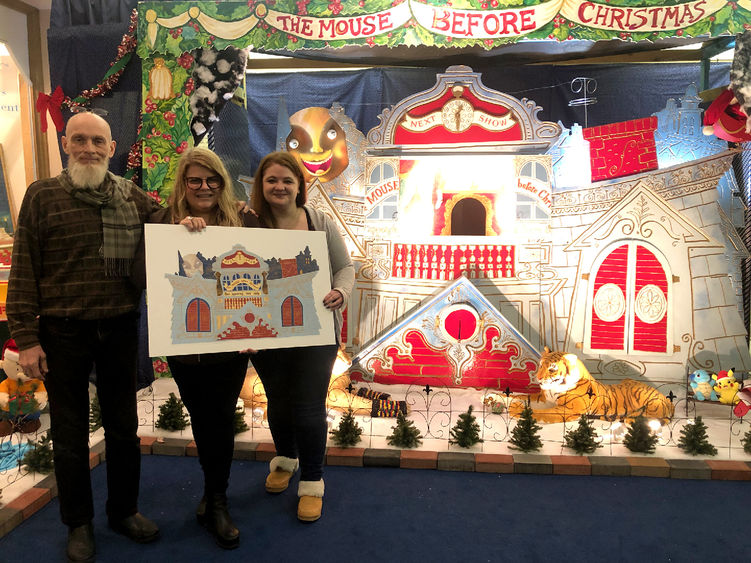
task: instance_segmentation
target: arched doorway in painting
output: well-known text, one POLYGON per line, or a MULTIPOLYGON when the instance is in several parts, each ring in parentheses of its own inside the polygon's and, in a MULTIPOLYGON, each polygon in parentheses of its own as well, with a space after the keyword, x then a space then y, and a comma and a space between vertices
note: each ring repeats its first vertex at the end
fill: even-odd
POLYGON ((595 350, 606 350, 630 353, 635 352, 668 353, 671 342, 668 330, 668 310, 671 300, 669 282, 670 278, 666 262, 658 257, 656 251, 638 242, 628 242, 607 248, 605 257, 593 271, 593 282, 590 287, 590 307, 588 311, 590 318, 590 349, 595 350))
POLYGON ((299 299, 293 296, 288 296, 282 303, 282 326, 286 327, 295 326, 303 326, 303 308, 299 299))
POLYGON ((484 236, 486 233, 486 210, 482 203, 472 197, 467 197, 457 202, 451 212, 451 235, 462 236, 484 236))
POLYGON ((195 298, 189 302, 186 312, 186 332, 211 332, 211 321, 210 308, 208 304, 205 300, 199 298, 195 298))

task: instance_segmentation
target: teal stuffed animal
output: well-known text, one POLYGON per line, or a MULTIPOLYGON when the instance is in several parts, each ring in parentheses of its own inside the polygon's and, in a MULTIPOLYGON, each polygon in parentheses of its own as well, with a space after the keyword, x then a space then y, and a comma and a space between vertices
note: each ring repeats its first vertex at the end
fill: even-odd
POLYGON ((717 401, 718 397, 713 387, 713 380, 709 373, 703 369, 699 369, 690 374, 690 386, 696 399, 700 401, 708 400, 717 401))

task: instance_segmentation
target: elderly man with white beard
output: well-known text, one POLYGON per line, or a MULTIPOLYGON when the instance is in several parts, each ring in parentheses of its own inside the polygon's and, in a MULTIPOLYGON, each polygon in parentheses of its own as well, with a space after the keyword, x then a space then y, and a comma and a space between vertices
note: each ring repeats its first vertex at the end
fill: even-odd
POLYGON ((28 187, 20 210, 14 244, 7 302, 8 327, 20 350, 19 363, 27 376, 44 380, 48 393, 55 468, 62 522, 68 526, 67 558, 72 561, 94 561, 95 546, 92 522, 94 509, 90 477, 88 437, 89 403, 89 374, 96 367, 96 387, 105 431, 108 496, 105 508, 110 528, 137 542, 146 543, 159 538, 158 526, 138 512, 137 504, 140 476, 140 457, 136 401, 137 357, 137 315, 140 292, 129 281, 132 258, 140 240, 144 221, 159 205, 134 183, 107 171, 116 147, 107 121, 89 111, 70 117, 61 143, 68 158, 68 166, 57 177, 40 180, 28 187))

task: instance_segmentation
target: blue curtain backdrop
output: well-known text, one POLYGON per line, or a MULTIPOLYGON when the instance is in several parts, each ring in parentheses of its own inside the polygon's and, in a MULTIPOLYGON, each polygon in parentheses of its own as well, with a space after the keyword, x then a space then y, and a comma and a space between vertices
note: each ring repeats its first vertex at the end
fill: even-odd
MULTIPOLYGON (((96 25, 81 25, 63 28, 51 27, 48 31, 48 43, 52 91, 59 85, 65 93, 72 98, 78 96, 83 90, 92 88, 100 82, 117 55, 117 48, 123 35, 128 31, 128 21, 124 23, 96 25)), ((112 160, 112 171, 121 174, 126 170, 128 149, 135 142, 141 103, 141 70, 140 59, 134 55, 122 74, 116 87, 108 94, 92 100, 91 106, 106 110, 108 114, 106 118, 111 125, 113 137, 117 142, 116 152, 112 160)), ((73 115, 64 108, 63 116, 66 121, 73 115)), ((61 152, 64 167, 67 161, 66 156, 61 152)))
MULTIPOLYGON (((597 90, 592 94, 598 101, 586 109, 586 125, 593 126, 645 117, 664 108, 669 98, 677 99, 683 96, 689 83, 699 83, 700 69, 699 64, 630 64, 626 65, 527 66, 515 67, 472 66, 474 72, 482 72, 482 82, 489 88, 509 94, 519 99, 528 98, 543 108, 537 116, 542 120, 560 122, 567 128, 576 123, 585 125, 585 108, 581 106, 569 107, 570 100, 583 96, 571 90, 571 81, 579 76, 597 80, 597 90)), ((409 96, 430 88, 435 84, 437 74, 445 72, 445 68, 413 68, 389 67, 345 72, 313 72, 248 74, 247 102, 250 168, 254 170, 262 156, 274 149, 276 140, 277 114, 280 98, 284 97, 289 115, 300 109, 312 106, 330 107, 337 101, 364 134, 379 124, 378 114, 409 96)), ((729 63, 717 63, 711 68, 710 79, 712 87, 728 84, 729 78, 729 63)), ((220 121, 218 128, 228 126, 220 121)))
POLYGON ((52 0, 50 19, 50 27, 65 27, 81 25, 92 25, 118 23, 127 23, 132 10, 137 7, 138 0, 52 0))

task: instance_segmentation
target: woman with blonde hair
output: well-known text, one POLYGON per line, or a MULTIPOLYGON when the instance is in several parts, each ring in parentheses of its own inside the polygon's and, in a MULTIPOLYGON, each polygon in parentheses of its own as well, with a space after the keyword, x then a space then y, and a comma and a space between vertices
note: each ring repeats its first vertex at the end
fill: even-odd
MULTIPOLYGON (((219 156, 211 150, 200 147, 186 149, 180 158, 176 172, 175 182, 170 198, 170 215, 174 223, 180 223, 188 217, 195 228, 200 226, 202 221, 191 221, 195 219, 203 219, 203 226, 213 225, 238 227, 244 226, 232 188, 233 182, 219 156), (206 180, 205 186, 200 182, 202 178, 206 180)), ((255 222, 252 226, 258 226, 255 222)))
MULTIPOLYGON (((247 370, 248 358, 246 353, 230 352, 226 353, 200 354, 168 357, 167 361, 178 387, 180 396, 190 415, 192 429, 204 478, 204 493, 196 512, 198 521, 214 535, 219 546, 226 549, 233 549, 239 545, 239 533, 229 514, 226 494, 234 448, 234 412, 247 370), (211 381, 212 389, 210 398, 206 394, 206 381, 211 381)), ((254 214, 241 212, 232 191, 232 181, 223 163, 213 151, 200 147, 187 149, 180 158, 169 206, 153 213, 149 219, 150 223, 180 224, 192 231, 202 229, 207 226, 258 227, 259 223, 254 214)), ((142 245, 139 256, 135 263, 134 282, 145 288, 145 268, 142 245)), ((183 263, 182 275, 204 275, 203 266, 199 263, 189 267, 183 263)))

